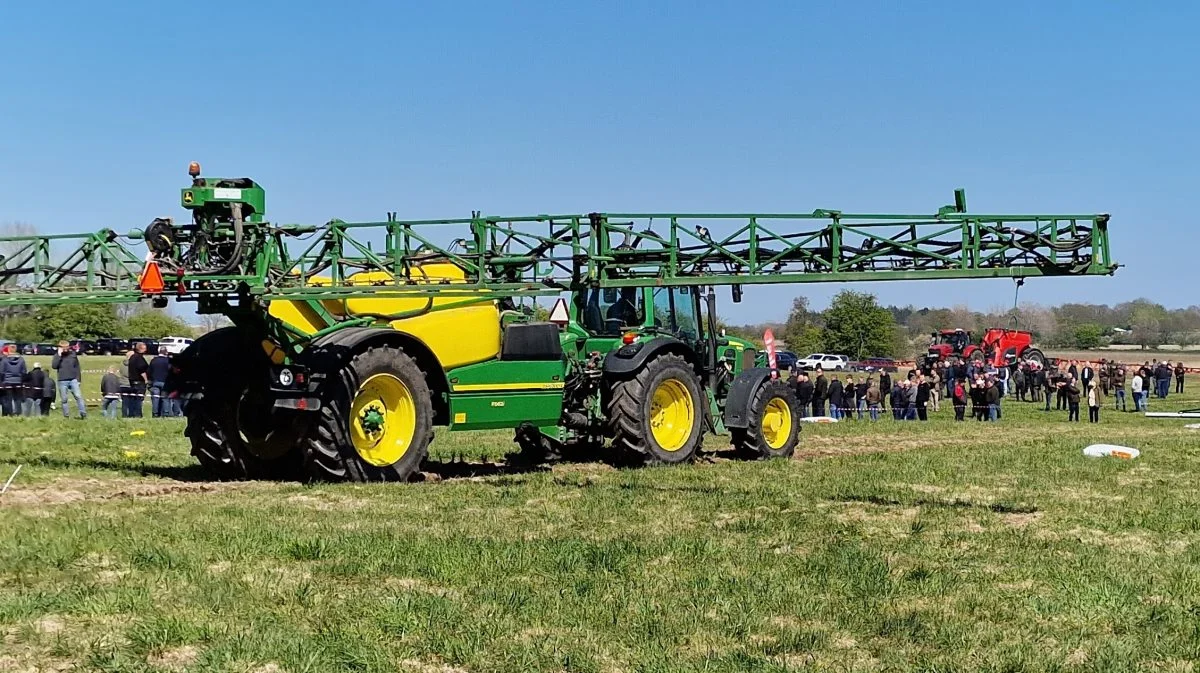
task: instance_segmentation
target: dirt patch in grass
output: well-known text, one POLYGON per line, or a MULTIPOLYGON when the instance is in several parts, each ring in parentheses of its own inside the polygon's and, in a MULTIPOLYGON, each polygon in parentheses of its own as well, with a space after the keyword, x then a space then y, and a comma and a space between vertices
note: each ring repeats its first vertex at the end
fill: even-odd
POLYGON ((438 662, 426 662, 413 659, 399 661, 399 670, 406 673, 467 673, 466 669, 461 668, 438 662))
POLYGON ((185 669, 197 660, 200 654, 198 649, 190 645, 186 645, 156 653, 147 658, 147 663, 154 667, 171 671, 181 671, 185 669))
POLYGON ((58 478, 45 485, 29 487, 12 487, 0 499, 0 504, 17 507, 30 507, 34 508, 83 502, 128 499, 151 499, 193 494, 220 492, 241 489, 251 489, 258 485, 251 483, 219 482, 191 482, 162 480, 148 481, 128 479, 118 479, 110 480, 58 478))

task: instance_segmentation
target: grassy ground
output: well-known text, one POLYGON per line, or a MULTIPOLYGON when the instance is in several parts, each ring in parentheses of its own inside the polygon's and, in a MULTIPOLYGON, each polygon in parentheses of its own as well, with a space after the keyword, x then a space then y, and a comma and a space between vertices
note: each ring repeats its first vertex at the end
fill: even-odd
MULTIPOLYGON (((447 477, 440 482, 386 486, 208 483, 193 465, 176 420, 6 419, 0 424, 0 479, 24 463, 14 487, 0 499, 0 670, 397 671, 782 671, 787 670, 1190 671, 1200 652, 1200 448, 1183 421, 1154 421, 1105 409, 1101 425, 1067 424, 1064 415, 1011 403, 998 425, 954 424, 944 411, 928 424, 856 423, 807 428, 801 455, 793 461, 746 463, 715 458, 680 468, 617 470, 598 464, 563 465, 548 471, 517 473, 489 464, 510 447, 507 434, 439 435, 429 472, 447 477), (1124 443, 1144 451, 1136 461, 1083 459, 1080 449, 1093 441, 1124 443)), ((1200 406, 1194 397, 1157 404, 1160 409, 1200 406)))

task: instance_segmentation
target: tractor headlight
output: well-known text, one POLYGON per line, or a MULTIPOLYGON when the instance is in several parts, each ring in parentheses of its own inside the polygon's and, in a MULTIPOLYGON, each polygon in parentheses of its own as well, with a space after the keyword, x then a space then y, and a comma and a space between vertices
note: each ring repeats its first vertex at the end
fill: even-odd
POLYGON ((294 377, 293 372, 289 369, 285 368, 280 370, 278 377, 279 382, 282 386, 287 387, 291 386, 294 381, 294 377))

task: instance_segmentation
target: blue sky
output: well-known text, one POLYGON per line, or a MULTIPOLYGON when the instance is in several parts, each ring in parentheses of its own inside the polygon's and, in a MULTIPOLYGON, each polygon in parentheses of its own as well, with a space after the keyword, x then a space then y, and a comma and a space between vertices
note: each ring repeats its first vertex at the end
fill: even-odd
MULTIPOLYGON (((177 200, 188 160, 200 160, 209 175, 253 176, 267 187, 270 219, 293 222, 379 219, 389 210, 411 218, 464 216, 474 209, 494 213, 621 211, 809 211, 818 207, 865 212, 930 212, 966 186, 972 210, 994 212, 1111 212, 1114 256, 1126 266, 1116 277, 1033 281, 1022 290, 1023 302, 1122 301, 1146 295, 1171 307, 1199 304, 1193 196, 1200 179, 1198 4, 1060 2, 707 3, 703 2, 518 3, 260 2, 235 4, 131 2, 6 3, 0 13, 0 222, 30 222, 47 232, 142 226, 157 215, 179 215, 177 200)), ((979 309, 1012 304, 1011 280, 858 284, 887 304, 967 304, 979 309)), ((792 296, 805 292, 820 307, 843 285, 751 288, 743 305, 723 304, 726 319, 737 322, 783 318, 792 296)))

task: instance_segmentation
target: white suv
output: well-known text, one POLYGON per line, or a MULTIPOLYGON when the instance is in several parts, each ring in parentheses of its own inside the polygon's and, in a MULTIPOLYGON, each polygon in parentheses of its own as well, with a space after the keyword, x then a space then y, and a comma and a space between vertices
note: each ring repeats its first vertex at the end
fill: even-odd
POLYGON ((178 355, 192 343, 194 339, 183 337, 164 337, 158 341, 160 347, 164 347, 169 355, 178 355))
POLYGON ((811 370, 819 367, 823 370, 839 371, 849 369, 849 358, 843 355, 839 355, 818 353, 814 353, 797 361, 795 366, 800 369, 811 370))

